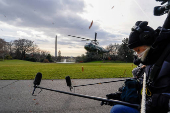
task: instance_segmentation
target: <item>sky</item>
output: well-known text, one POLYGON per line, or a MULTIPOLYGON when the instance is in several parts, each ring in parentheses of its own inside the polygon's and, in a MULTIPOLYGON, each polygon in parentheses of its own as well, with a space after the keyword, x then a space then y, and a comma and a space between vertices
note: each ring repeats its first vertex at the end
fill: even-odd
POLYGON ((136 21, 147 21, 150 23, 148 25, 155 29, 159 26, 162 26, 166 18, 167 14, 160 16, 153 16, 153 10, 155 6, 160 6, 161 3, 154 0, 0 0, 0 38, 4 39, 7 42, 20 39, 27 39, 33 41, 42 50, 49 51, 51 55, 55 56, 55 38, 57 35, 57 51, 61 51, 61 56, 80 56, 86 52, 84 45, 90 41, 82 41, 79 39, 74 37, 70 37, 67 35, 72 35, 84 38, 88 38, 93 40, 95 36, 95 31, 97 34, 97 39, 99 42, 99 46, 105 47, 111 44, 121 44, 123 39, 128 37, 131 31, 131 28, 135 25, 136 21), (89 27, 92 21, 93 21, 92 27, 89 30, 89 27))

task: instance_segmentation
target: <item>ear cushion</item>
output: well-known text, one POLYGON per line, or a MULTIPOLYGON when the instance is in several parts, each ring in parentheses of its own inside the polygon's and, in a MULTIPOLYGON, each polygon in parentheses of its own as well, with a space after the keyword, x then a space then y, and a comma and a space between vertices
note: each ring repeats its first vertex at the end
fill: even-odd
POLYGON ((134 24, 137 26, 139 26, 139 24, 143 21, 138 21, 134 24))
POLYGON ((135 24, 135 25, 132 29, 133 32, 137 32, 136 31, 140 34, 138 35, 140 40, 141 44, 148 45, 148 46, 153 44, 153 43, 155 39, 155 35, 156 33, 154 29, 149 26, 148 25, 147 27, 148 23, 147 21, 137 21, 135 24))
MULTIPOLYGON (((145 26, 141 28, 144 30, 140 35, 141 36, 139 36, 141 41, 142 41, 143 44, 148 45, 152 45, 152 44, 154 41, 155 32, 154 29, 148 26, 145 26)), ((145 25, 148 23, 144 23, 145 25)))
POLYGON ((148 23, 147 21, 142 21, 139 25, 140 28, 147 27, 148 23))
POLYGON ((139 37, 142 43, 146 45, 151 45, 153 43, 154 39, 152 34, 148 31, 143 31, 145 32, 141 33, 139 37))

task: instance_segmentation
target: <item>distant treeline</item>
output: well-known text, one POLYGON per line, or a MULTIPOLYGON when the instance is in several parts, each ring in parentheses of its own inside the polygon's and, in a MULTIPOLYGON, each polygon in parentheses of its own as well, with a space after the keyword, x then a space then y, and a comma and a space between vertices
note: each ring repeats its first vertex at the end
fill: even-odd
POLYGON ((7 42, 3 39, 0 38, 0 59, 15 59, 26 60, 35 62, 39 61, 37 62, 52 62, 52 58, 51 57, 50 52, 39 49, 38 45, 37 45, 30 40, 26 39, 20 39, 8 42, 7 42))
MULTIPOLYGON (((0 59, 17 59, 30 61, 37 62, 45 62, 45 63, 57 61, 61 61, 63 57, 64 56, 59 56, 57 57, 51 56, 49 51, 46 51, 39 49, 38 45, 36 45, 33 41, 26 39, 20 39, 8 42, 7 42, 3 39, 0 38, 0 59)), ((90 52, 86 52, 86 54, 82 54, 81 56, 74 57, 77 63, 78 62, 87 62, 103 60, 112 61, 116 61, 131 62, 133 61, 133 57, 134 51, 130 50, 127 46, 128 40, 128 38, 124 38, 122 41, 122 44, 111 44, 106 47, 106 49, 111 50, 109 53, 101 54, 94 53, 90 52)))

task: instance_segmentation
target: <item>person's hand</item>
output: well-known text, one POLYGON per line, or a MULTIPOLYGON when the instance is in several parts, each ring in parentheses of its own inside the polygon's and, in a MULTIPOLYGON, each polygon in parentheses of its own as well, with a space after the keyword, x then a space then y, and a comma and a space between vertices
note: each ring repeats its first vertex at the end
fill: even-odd
POLYGON ((132 70, 132 75, 133 73, 134 78, 139 78, 143 75, 145 70, 144 70, 146 66, 144 65, 140 66, 142 67, 137 67, 132 70))
POLYGON ((117 92, 115 93, 107 94, 106 97, 107 99, 111 99, 120 100, 120 98, 121 92, 117 92))
POLYGON ((146 66, 147 65, 142 65, 141 68, 145 68, 146 66))
POLYGON ((134 56, 134 58, 133 62, 135 65, 139 65, 141 62, 140 58, 139 60, 137 56, 134 56))
POLYGON ((102 101, 100 105, 103 106, 103 105, 107 105, 114 106, 115 104, 111 102, 102 101))

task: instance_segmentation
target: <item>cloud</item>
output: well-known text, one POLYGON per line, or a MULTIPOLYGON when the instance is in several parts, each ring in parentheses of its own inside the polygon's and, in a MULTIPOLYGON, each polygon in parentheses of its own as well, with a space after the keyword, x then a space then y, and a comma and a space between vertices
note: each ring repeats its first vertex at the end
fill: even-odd
POLYGON ((64 55, 76 56, 78 53, 83 54, 85 51, 83 47, 86 43, 78 39, 73 37, 69 37, 68 35, 73 35, 86 38, 89 38, 93 40, 95 36, 95 32, 97 32, 97 40, 99 41, 99 45, 104 47, 112 43, 121 43, 122 39, 128 37, 131 29, 135 22, 139 20, 144 20, 149 21, 149 25, 155 28, 159 25, 163 24, 165 16, 159 17, 153 17, 153 7, 159 4, 154 1, 150 1, 144 0, 143 1, 137 0, 127 0, 113 1, 107 0, 103 1, 93 0, 48 0, 50 1, 44 0, 0 0, 0 37, 6 40, 6 41, 15 40, 19 38, 25 38, 33 41, 38 45, 40 49, 50 49, 51 54, 54 55, 54 48, 55 38, 57 34, 58 46, 64 55), (89 25, 93 19, 93 26, 89 30, 89 25), (70 52, 70 48, 73 51, 78 51, 76 52, 70 52), (161 19, 163 21, 157 21, 161 19), (113 10, 111 8, 114 6, 113 10))
POLYGON ((26 33, 22 31, 17 31, 17 34, 21 37, 31 37, 31 35, 29 35, 26 33))

